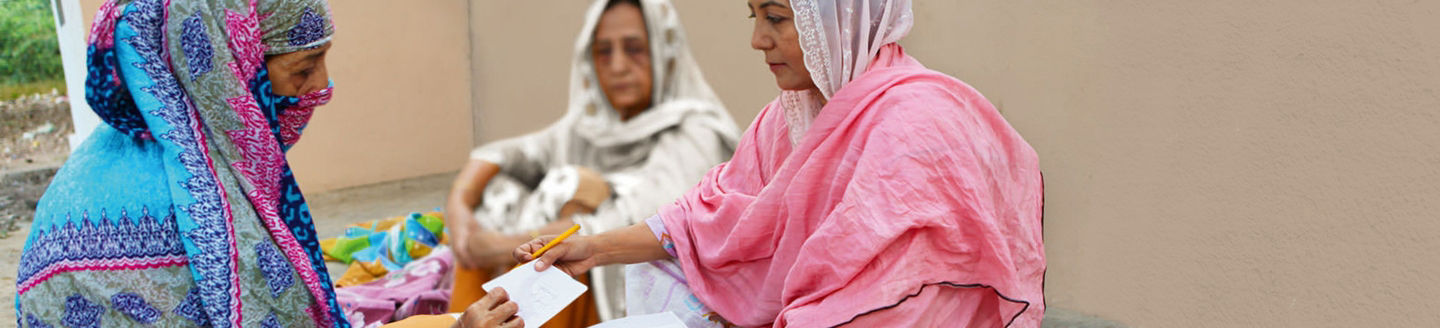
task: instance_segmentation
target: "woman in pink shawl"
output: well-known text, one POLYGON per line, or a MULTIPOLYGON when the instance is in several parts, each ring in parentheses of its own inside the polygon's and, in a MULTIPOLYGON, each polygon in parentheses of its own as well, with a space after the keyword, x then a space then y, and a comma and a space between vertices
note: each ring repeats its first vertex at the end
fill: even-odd
MULTIPOLYGON (((598 265, 649 262, 657 268, 676 268, 674 275, 700 303, 686 306, 710 312, 713 321, 744 326, 1039 326, 1043 313, 1042 181, 1036 153, 979 92, 956 79, 924 67, 897 44, 913 25, 910 0, 747 0, 755 21, 751 47, 761 51, 783 92, 750 125, 731 160, 712 169, 694 189, 644 223, 598 235, 570 238, 543 255, 536 268, 557 267, 573 275, 598 265)), ((515 250, 522 261, 553 237, 541 237, 515 250)))

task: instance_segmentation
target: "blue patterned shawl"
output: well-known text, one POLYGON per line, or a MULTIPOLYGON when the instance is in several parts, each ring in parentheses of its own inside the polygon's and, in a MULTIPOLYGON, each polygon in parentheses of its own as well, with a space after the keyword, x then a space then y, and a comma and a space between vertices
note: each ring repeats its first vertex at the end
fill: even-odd
POLYGON ((312 220, 283 153, 297 141, 314 108, 330 99, 330 88, 295 98, 272 94, 263 56, 311 49, 329 43, 333 30, 328 7, 324 0, 215 0, 209 1, 109 0, 98 10, 90 40, 86 99, 106 124, 96 129, 58 173, 41 201, 19 265, 16 308, 21 327, 90 327, 145 324, 172 326, 346 327, 319 251, 312 220))

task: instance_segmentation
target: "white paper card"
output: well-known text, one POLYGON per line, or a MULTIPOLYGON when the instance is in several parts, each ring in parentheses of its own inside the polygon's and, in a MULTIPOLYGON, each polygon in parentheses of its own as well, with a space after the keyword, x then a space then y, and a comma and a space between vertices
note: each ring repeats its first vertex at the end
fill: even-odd
POLYGON ((552 267, 542 272, 536 272, 533 261, 524 264, 481 286, 487 291, 497 287, 504 288, 510 299, 518 305, 518 314, 527 328, 540 326, 552 318, 587 290, 587 286, 577 281, 561 270, 552 267))
POLYGON ((592 326, 589 328, 622 328, 643 327, 666 328, 686 328, 684 322, 671 312, 665 312, 636 316, 632 316, 616 319, 592 326))

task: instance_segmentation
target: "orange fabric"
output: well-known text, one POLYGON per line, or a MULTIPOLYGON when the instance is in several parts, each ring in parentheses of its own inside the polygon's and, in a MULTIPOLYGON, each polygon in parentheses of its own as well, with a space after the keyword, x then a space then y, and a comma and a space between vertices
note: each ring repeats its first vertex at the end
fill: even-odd
MULTIPOLYGON (((455 279, 450 308, 450 312, 463 312, 468 306, 482 298, 486 293, 482 287, 483 283, 495 277, 487 270, 468 269, 457 267, 454 273, 455 279)), ((586 292, 541 327, 553 328, 572 327, 586 327, 600 323, 599 313, 593 296, 590 290, 586 292)), ((588 275, 582 275, 576 278, 581 283, 590 286, 588 275)), ((447 327, 453 320, 443 326, 396 326, 399 327, 447 327)))
POLYGON ((454 273, 454 281, 449 312, 462 312, 471 304, 478 300, 486 294, 481 285, 490 279, 491 275, 487 270, 468 269, 456 266, 454 273))
POLYGON ((456 319, 450 314, 441 314, 437 315, 420 315, 412 316, 400 321, 384 325, 383 327, 390 328, 426 328, 449 327, 455 323, 456 319))

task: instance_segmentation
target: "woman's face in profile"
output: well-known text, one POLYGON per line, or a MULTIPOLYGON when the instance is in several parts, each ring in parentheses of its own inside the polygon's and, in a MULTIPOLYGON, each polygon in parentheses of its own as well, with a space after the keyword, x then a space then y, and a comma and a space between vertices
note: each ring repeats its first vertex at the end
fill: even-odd
POLYGON ((753 48, 763 52, 765 61, 781 89, 795 91, 812 89, 816 87, 805 65, 803 52, 799 43, 799 37, 794 21, 794 15, 788 0, 747 0, 754 27, 751 44, 753 48))
POLYGON ((648 35, 640 8, 628 3, 620 3, 606 10, 602 15, 595 31, 591 49, 591 53, 598 82, 609 101, 622 117, 627 119, 638 114, 651 106, 653 79, 648 35))
POLYGON ((325 59, 327 53, 333 42, 316 48, 282 54, 267 56, 265 62, 275 95, 296 97, 327 88, 330 84, 325 59))

